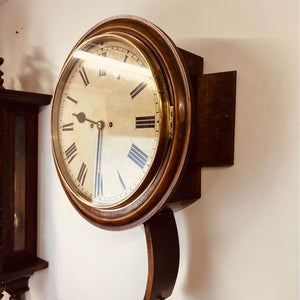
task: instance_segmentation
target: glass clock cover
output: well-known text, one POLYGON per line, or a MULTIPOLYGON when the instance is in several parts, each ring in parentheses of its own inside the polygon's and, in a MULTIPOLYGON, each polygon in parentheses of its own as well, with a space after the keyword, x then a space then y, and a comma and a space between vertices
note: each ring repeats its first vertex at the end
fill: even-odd
POLYGON ((130 16, 112 18, 99 23, 80 39, 65 62, 54 95, 52 109, 52 141, 54 158, 59 177, 68 197, 77 210, 92 223, 106 229, 124 229, 142 223, 161 208, 173 191, 184 168, 189 147, 191 132, 191 108, 189 82, 178 49, 164 33, 151 23, 139 18, 130 16))
POLYGON ((161 115, 160 90, 145 55, 130 42, 122 37, 114 35, 104 35, 88 41, 74 52, 61 79, 61 87, 55 96, 59 99, 55 108, 55 125, 54 132, 58 147, 56 151, 57 156, 60 161, 62 174, 71 189, 85 200, 95 205, 104 206, 115 205, 125 200, 137 190, 151 169, 158 146, 160 137, 161 115))

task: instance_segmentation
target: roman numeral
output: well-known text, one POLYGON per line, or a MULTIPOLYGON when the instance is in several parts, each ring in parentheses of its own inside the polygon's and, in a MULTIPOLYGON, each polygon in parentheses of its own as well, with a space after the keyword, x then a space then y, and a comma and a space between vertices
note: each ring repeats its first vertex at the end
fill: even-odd
POLYGON ((125 189, 126 191, 126 187, 122 177, 121 176, 118 170, 117 171, 118 176, 119 180, 119 181, 124 191, 125 189))
POLYGON ((62 130, 65 131, 73 131, 74 129, 74 123, 70 123, 62 125, 62 130))
POLYGON ((149 128, 155 128, 155 116, 145 116, 141 117, 136 117, 136 129, 149 128))
POLYGON ((87 172, 87 167, 85 163, 82 163, 80 170, 77 177, 77 181, 82 185, 84 185, 85 180, 87 172))
POLYGON ((75 99, 69 96, 66 97, 66 98, 71 101, 75 103, 76 105, 78 103, 75 99))
POLYGON ((76 157, 77 153, 77 149, 75 143, 73 143, 65 152, 66 158, 69 164, 70 164, 72 160, 76 157))
MULTIPOLYGON (((106 76, 107 74, 106 70, 102 69, 101 70, 100 68, 99 73, 100 78, 102 76, 106 76)), ((105 52, 103 52, 99 55, 106 58, 107 53, 105 52)))
POLYGON ((83 82, 85 85, 86 87, 89 83, 89 81, 85 70, 84 67, 81 67, 81 69, 79 71, 81 77, 83 81, 83 82))
MULTIPOLYGON (((126 63, 127 59, 128 59, 128 55, 125 55, 123 62, 126 63)), ((117 77, 117 78, 119 81, 121 77, 120 73, 117 77)))
POLYGON ((146 164, 148 159, 148 155, 145 153, 139 148, 135 145, 133 143, 129 151, 128 156, 136 165, 142 169, 144 168, 146 164))
POLYGON ((130 92, 131 98, 134 99, 147 85, 148 84, 143 82, 141 83, 134 89, 130 92))

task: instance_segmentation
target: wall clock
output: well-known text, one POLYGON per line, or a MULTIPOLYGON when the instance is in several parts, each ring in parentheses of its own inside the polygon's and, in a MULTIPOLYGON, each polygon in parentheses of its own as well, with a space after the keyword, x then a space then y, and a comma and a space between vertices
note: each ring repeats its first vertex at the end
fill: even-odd
POLYGON ((177 275, 179 256, 178 236, 173 211, 191 203, 200 197, 200 173, 202 165, 232 165, 233 159, 235 93, 236 72, 203 75, 203 58, 178 48, 164 32, 150 22, 137 17, 126 16, 107 19, 86 33, 73 48, 62 69, 53 99, 51 123, 53 154, 58 174, 63 187, 72 204, 82 216, 92 223, 104 229, 121 230, 145 223, 148 252, 149 273, 145 299, 165 299, 171 294, 177 275))
MULTIPOLYGON (((51 95, 47 95, 13 90, 7 90, 2 87, 3 80, 1 77, 2 73, 0 70, 0 298, 3 298, 2 292, 6 291, 10 296, 10 300, 17 300, 21 299, 21 295, 29 289, 28 282, 31 275, 35 272, 49 267, 47 262, 37 256, 37 156, 38 134, 38 117, 39 107, 50 103, 51 95)), ((3 61, 0 57, 0 66, 3 61)))

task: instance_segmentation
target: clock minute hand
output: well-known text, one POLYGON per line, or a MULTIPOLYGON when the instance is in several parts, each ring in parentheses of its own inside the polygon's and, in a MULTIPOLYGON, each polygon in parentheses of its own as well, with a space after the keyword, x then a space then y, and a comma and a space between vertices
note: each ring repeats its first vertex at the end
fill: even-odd
POLYGON ((101 164, 102 144, 102 131, 104 127, 104 122, 102 121, 98 121, 100 122, 97 122, 98 133, 97 137, 96 156, 96 161, 94 183, 94 198, 97 200, 101 194, 102 197, 103 193, 103 186, 101 170, 101 164))
POLYGON ((96 122, 87 118, 86 117, 85 113, 81 112, 77 114, 73 113, 72 115, 76 117, 78 121, 78 122, 83 123, 86 121, 87 121, 96 125, 99 123, 97 122, 96 122))

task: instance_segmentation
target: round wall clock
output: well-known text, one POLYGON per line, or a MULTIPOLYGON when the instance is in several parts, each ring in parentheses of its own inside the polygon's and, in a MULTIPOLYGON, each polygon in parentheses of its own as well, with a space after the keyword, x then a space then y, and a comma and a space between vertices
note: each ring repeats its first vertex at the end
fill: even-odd
POLYGON ((192 115, 191 111, 190 88, 184 67, 176 48, 165 34, 149 23, 135 18, 117 18, 101 23, 86 34, 75 47, 64 65, 54 97, 52 115, 52 131, 55 162, 63 185, 73 204, 86 218, 102 227, 110 229, 120 229, 143 223, 163 206, 175 187, 185 164, 191 138, 192 115))
MULTIPOLYGON (((125 229, 155 220, 154 215, 172 215, 172 209, 184 206, 200 197, 199 166, 207 164, 231 164, 233 157, 233 140, 235 71, 211 76, 202 75, 203 62, 202 58, 177 48, 170 38, 161 30, 151 23, 138 17, 127 16, 111 18, 100 23, 85 34, 74 47, 63 66, 53 98, 52 113, 52 141, 55 164, 63 187, 71 202, 81 215, 94 224, 104 229, 115 230, 125 229), (223 86, 225 90, 222 104, 216 102, 223 86), (211 114, 223 114, 217 121, 210 122, 211 114), (222 151, 225 139, 228 145, 222 151), (197 101, 202 90, 201 100, 197 101)), ((147 237, 153 252, 154 239, 150 225, 147 237)), ((176 224, 172 218, 167 224, 176 224)))

